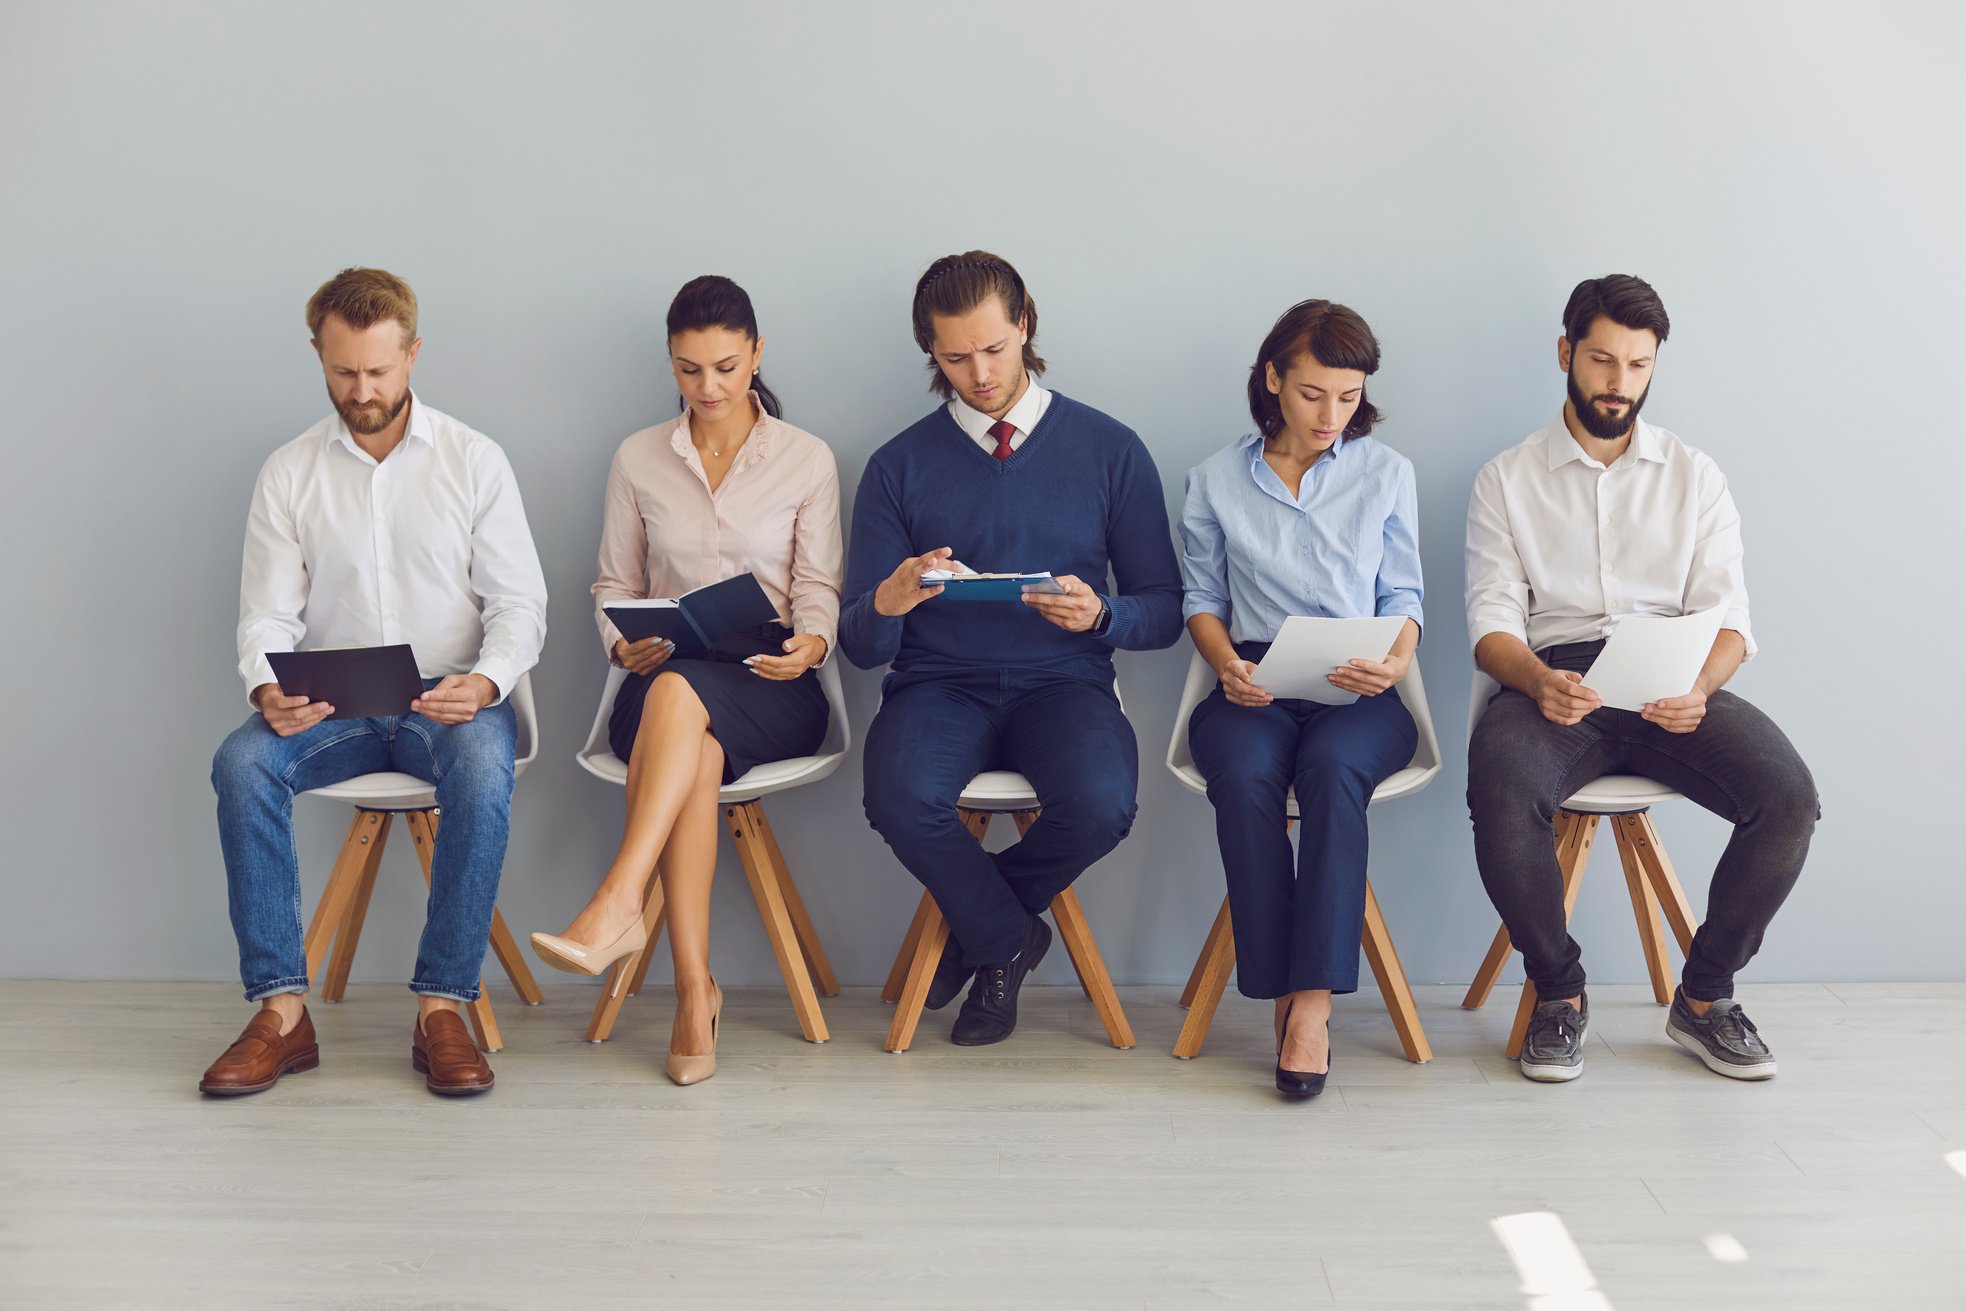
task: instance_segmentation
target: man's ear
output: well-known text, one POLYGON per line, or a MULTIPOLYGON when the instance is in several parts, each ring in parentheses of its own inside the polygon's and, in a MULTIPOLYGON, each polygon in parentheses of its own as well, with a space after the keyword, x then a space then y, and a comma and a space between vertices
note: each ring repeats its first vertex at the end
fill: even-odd
POLYGON ((1570 371, 1572 352, 1572 346, 1567 337, 1560 335, 1557 344, 1557 359, 1560 371, 1566 374, 1570 371))
POLYGON ((406 373, 413 369, 421 346, 421 339, 420 337, 411 342, 407 352, 406 373))

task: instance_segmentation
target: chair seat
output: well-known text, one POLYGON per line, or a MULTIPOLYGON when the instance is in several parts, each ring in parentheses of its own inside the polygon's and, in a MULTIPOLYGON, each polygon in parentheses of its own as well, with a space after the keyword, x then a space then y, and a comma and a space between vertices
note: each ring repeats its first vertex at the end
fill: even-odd
MULTIPOLYGON (((1376 788, 1370 802, 1375 804, 1407 795, 1423 788, 1438 771, 1438 767, 1408 766, 1392 774, 1376 788)), ((1198 795, 1206 795, 1206 782, 1198 769, 1187 765, 1170 766, 1170 770, 1184 787, 1198 795)), ((1298 818, 1294 788, 1287 793, 1287 809, 1291 818, 1298 818)))
MULTIPOLYGON (((761 764, 719 789, 719 805, 726 805, 755 800, 767 795, 827 777, 837 769, 844 753, 790 758, 761 764)), ((581 753, 576 761, 589 773, 607 782, 626 786, 628 766, 610 751, 581 753)))
MULTIPOLYGON (((299 794, 355 804, 363 809, 397 812, 431 809, 438 805, 434 785, 427 781, 405 773, 389 771, 365 774, 299 794)), ((525 772, 526 761, 515 762, 515 780, 525 772)))
POLYGON ((960 808, 981 811, 1003 811, 1035 808, 1038 804, 1037 792, 1027 778, 1017 771, 993 770, 978 773, 960 795, 957 803, 960 808))
POLYGON ((1627 813, 1642 810, 1654 804, 1679 798, 1681 794, 1667 785, 1643 776, 1607 775, 1593 781, 1563 802, 1563 809, 1581 813, 1608 814, 1627 813))

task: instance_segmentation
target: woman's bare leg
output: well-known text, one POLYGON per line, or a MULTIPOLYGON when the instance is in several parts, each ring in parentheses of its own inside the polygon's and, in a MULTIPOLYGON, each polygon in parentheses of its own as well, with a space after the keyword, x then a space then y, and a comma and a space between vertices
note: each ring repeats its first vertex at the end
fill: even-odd
POLYGON ((726 759, 716 738, 702 734, 698 769, 694 784, 672 827, 660 864, 677 995, 670 1050, 682 1055, 708 1054, 714 1050, 711 1029, 713 994, 708 954, 712 888, 718 849, 718 795, 726 759))
POLYGON ((708 713, 685 677, 672 673, 658 675, 648 690, 629 765, 627 784, 627 817, 621 844, 598 890, 562 935, 589 947, 609 944, 640 916, 649 879, 700 771, 701 743, 708 735, 708 713))

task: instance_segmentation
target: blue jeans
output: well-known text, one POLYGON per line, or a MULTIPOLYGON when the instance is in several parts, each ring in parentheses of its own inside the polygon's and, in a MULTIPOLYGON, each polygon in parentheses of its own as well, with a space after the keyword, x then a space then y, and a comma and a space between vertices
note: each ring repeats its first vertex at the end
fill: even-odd
POLYGON ((472 1002, 476 998, 507 841, 517 733, 515 714, 508 702, 484 708, 467 724, 446 726, 417 715, 324 721, 294 736, 281 738, 256 713, 224 740, 213 761, 212 775, 232 919, 246 999, 308 990, 300 880, 292 823, 294 794, 374 772, 398 771, 433 783, 442 816, 432 856, 431 888, 411 991, 472 1002))
POLYGON ((1030 917, 1044 910, 1053 898, 1126 835, 1135 816, 1138 769, 1137 740, 1110 686, 1041 671, 982 669, 918 678, 894 675, 868 734, 864 754, 865 814, 902 863, 933 896, 961 949, 964 965, 1005 963, 1022 947, 1030 917), (997 768, 1019 771, 1031 781, 1044 813, 1018 843, 999 853, 988 853, 960 823, 956 809, 959 794, 977 773, 997 768))
MULTIPOLYGON (((1367 808, 1378 784, 1410 762, 1418 735, 1414 721, 1395 690, 1337 707, 1301 699, 1280 699, 1260 708, 1230 704, 1219 686, 1195 708, 1190 720, 1190 746, 1214 807, 1233 924, 1239 992, 1251 998, 1270 999, 1308 988, 1354 993, 1358 983, 1369 843, 1367 808), (1286 824, 1286 794, 1294 787, 1301 819, 1295 868, 1286 824)), ((1268 644, 1238 644, 1243 659, 1259 661, 1268 644)))

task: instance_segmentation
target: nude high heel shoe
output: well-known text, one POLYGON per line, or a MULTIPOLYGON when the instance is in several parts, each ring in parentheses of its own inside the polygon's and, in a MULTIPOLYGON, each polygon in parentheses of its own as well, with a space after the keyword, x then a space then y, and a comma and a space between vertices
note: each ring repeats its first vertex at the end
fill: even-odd
POLYGON ((597 977, 619 960, 641 950, 647 945, 648 933, 639 915, 615 940, 603 946, 587 947, 571 939, 551 934, 536 932, 530 935, 531 944, 542 961, 551 967, 564 972, 597 977))
POLYGON ((715 1045, 717 1037, 722 1001, 721 989, 712 981, 714 996, 711 1027, 712 1035, 712 1051, 702 1055, 683 1055, 671 1050, 665 1055, 664 1070, 668 1078, 680 1086, 687 1086, 704 1080, 714 1075, 716 1067, 715 1045))

